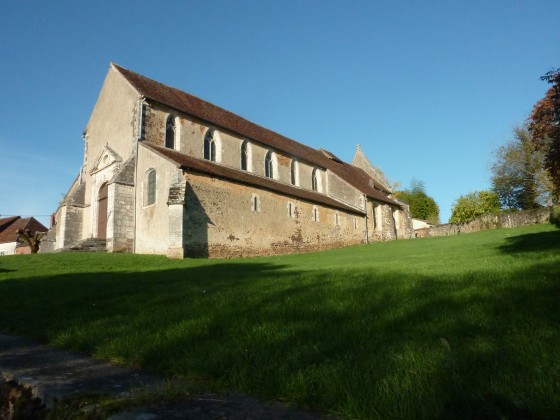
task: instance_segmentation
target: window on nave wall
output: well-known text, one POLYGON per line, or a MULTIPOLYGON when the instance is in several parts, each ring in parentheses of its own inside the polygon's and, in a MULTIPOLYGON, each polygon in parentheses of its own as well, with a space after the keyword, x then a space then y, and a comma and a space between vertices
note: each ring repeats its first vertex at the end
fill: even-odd
POLYGON ((173 116, 169 115, 166 122, 165 143, 165 147, 167 148, 174 149, 175 147, 175 120, 173 116))
POLYGON ((241 147, 241 169, 247 171, 248 169, 248 143, 247 141, 243 141, 241 147))
POLYGON ((153 205, 156 200, 156 172, 153 168, 149 168, 146 172, 144 176, 144 194, 143 205, 146 206, 153 205))
POLYGON ((314 191, 318 191, 318 183, 317 170, 315 167, 312 172, 312 190, 314 191))
POLYGON ((293 203, 292 202, 288 202, 287 204, 288 212, 288 217, 290 218, 294 218, 295 216, 295 207, 293 203))
POLYGON ((273 153, 272 151, 268 151, 265 157, 265 176, 269 178, 274 178, 274 170, 275 170, 274 166, 273 157, 273 153))
POLYGON ((212 130, 208 130, 205 136, 204 141, 204 149, 203 153, 204 159, 216 162, 216 142, 214 138, 214 133, 212 130))
POLYGON ((298 177, 298 163, 296 159, 292 159, 290 170, 291 184, 296 186, 299 184, 298 177))

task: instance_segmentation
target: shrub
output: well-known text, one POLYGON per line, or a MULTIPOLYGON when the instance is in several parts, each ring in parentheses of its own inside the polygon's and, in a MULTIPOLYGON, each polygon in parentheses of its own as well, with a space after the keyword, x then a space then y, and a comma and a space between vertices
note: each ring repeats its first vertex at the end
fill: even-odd
POLYGON ((560 206, 554 206, 551 213, 550 219, 550 223, 551 223, 560 228, 560 206))

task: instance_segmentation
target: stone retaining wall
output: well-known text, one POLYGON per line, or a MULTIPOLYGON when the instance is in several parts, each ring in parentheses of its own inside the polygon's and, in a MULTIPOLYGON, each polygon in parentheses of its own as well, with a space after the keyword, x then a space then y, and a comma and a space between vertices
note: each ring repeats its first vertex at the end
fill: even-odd
POLYGON ((504 212, 496 214, 490 214, 465 224, 445 224, 416 230, 416 237, 425 237, 454 235, 462 233, 468 233, 501 228, 510 228, 545 223, 549 222, 552 211, 552 207, 543 208, 516 212, 504 212))

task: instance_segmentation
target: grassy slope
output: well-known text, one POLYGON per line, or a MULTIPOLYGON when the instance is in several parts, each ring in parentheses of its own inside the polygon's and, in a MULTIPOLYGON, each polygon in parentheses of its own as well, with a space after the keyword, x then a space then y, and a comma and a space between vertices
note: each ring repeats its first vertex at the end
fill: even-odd
POLYGON ((268 398, 277 398, 357 418, 438 417, 519 415, 521 409, 546 417, 560 415, 560 231, 547 225, 525 228, 489 231, 475 234, 384 243, 313 254, 234 260, 192 260, 174 261, 155 256, 96 254, 58 254, 5 257, 0 259, 0 330, 43 338, 55 344, 121 362, 145 366, 167 374, 203 380, 211 388, 249 392, 268 398))

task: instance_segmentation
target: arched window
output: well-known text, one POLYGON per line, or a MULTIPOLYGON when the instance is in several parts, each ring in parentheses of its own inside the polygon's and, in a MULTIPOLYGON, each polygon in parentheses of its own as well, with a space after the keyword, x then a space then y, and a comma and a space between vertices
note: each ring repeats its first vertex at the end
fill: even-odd
POLYGON ((175 124, 174 119, 172 115, 169 115, 166 122, 165 146, 167 148, 174 149, 175 147, 175 124))
POLYGON ((216 143, 214 139, 213 131, 212 130, 208 130, 205 136, 204 141, 204 159, 216 162, 216 143))
POLYGON ((317 174, 317 170, 315 167, 312 172, 312 190, 314 191, 318 191, 318 185, 317 174))
POLYGON ((145 173, 144 186, 144 206, 148 206, 154 204, 156 199, 156 172, 154 169, 150 169, 145 173))
POLYGON ((265 176, 269 178, 274 178, 274 169, 273 165, 272 152, 268 151, 265 157, 265 176))
POLYGON ((241 169, 244 170, 248 170, 248 158, 247 141, 243 141, 242 145, 241 146, 241 169))
POLYGON ((315 222, 319 221, 319 212, 317 207, 315 206, 313 206, 312 217, 315 222))
POLYGON ((296 174, 297 166, 297 161, 294 159, 292 159, 291 166, 291 184, 293 185, 297 185, 297 178, 296 174))

